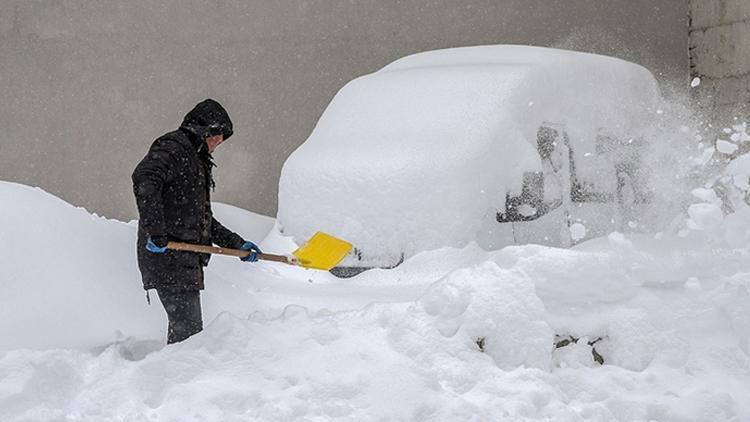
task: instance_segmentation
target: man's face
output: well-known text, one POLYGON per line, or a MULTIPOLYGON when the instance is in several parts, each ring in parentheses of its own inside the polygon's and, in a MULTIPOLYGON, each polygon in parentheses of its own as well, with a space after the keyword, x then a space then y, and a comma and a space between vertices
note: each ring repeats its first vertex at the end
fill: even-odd
POLYGON ((213 136, 209 137, 208 136, 205 140, 206 143, 208 148, 209 153, 213 153, 218 146, 223 142, 223 134, 213 136))

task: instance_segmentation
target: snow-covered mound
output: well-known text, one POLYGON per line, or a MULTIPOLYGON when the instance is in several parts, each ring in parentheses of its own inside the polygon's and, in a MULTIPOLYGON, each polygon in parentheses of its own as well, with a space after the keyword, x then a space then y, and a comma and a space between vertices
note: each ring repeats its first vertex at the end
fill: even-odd
MULTIPOLYGON (((0 305, 3 351, 0 355, 0 421, 111 421, 134 420, 238 421, 289 420, 382 420, 741 421, 750 419, 750 251, 714 244, 709 248, 689 237, 610 235, 567 250, 536 246, 510 247, 489 253, 470 243, 466 248, 444 248, 416 254, 394 270, 371 270, 351 279, 339 280, 326 273, 267 263, 249 265, 230 258, 217 258, 208 269, 204 302, 205 331, 179 344, 164 347, 164 320, 159 305, 147 306, 143 300, 132 249, 135 225, 97 218, 37 189, 0 182, 0 235, 12 241, 3 243, 0 305)), ((274 231, 263 244, 273 248, 285 243, 274 231)), ((230 209, 239 224, 251 217, 244 210, 230 209)))
MULTIPOLYGON (((16 348, 90 347, 115 340, 120 332, 131 336, 160 339, 164 334, 165 315, 159 304, 147 307, 136 262, 135 248, 136 226, 134 221, 128 224, 91 215, 84 209, 75 207, 37 188, 0 181, 0 264, 0 287, 3 292, 0 309, 0 351, 16 348)), ((214 204, 217 218, 248 239, 262 240, 272 227, 274 220, 223 204, 214 204)), ((207 301, 206 313, 210 319, 223 309, 214 310, 212 294, 221 293, 231 297, 233 288, 224 283, 212 286, 207 301)), ((226 259, 213 266, 219 269, 226 259)))
POLYGON ((539 170, 541 165, 536 143, 538 130, 545 122, 565 126, 572 142, 580 154, 595 152, 596 133, 604 127, 612 136, 633 137, 654 112, 660 94, 652 75, 641 66, 610 57, 528 46, 481 46, 432 51, 403 58, 374 73, 357 78, 343 87, 331 102, 308 139, 287 160, 281 172, 278 215, 281 231, 300 242, 319 229, 351 241, 365 257, 378 262, 396 262, 400 255, 447 246, 462 246, 475 239, 483 217, 503 209, 506 191, 519 191, 524 171, 539 170))

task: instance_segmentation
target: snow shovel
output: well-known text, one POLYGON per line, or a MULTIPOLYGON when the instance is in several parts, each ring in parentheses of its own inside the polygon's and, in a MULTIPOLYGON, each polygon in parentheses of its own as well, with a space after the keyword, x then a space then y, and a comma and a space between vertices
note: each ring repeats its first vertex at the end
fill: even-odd
MULTIPOLYGON (((303 245, 293 252, 293 256, 259 253, 258 260, 272 261, 301 266, 307 268, 323 270, 327 271, 336 266, 349 252, 352 248, 352 244, 322 232, 317 232, 303 245)), ((168 242, 167 248, 174 250, 185 251, 233 256, 242 258, 248 256, 251 252, 243 250, 177 242, 168 242)))

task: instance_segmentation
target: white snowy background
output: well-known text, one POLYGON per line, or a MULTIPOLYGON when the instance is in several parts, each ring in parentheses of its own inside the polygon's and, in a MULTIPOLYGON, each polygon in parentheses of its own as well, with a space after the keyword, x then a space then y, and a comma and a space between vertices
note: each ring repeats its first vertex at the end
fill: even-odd
MULTIPOLYGON (((529 245, 487 252, 472 244, 462 249, 444 248, 418 254, 394 270, 372 270, 350 279, 335 279, 331 274, 268 263, 246 264, 232 258, 215 257, 208 269, 204 305, 205 331, 179 344, 164 347, 166 320, 159 303, 147 305, 140 288, 134 249, 135 225, 95 217, 37 189, 0 182, 2 238, 3 261, 0 360, 0 421, 54 420, 364 420, 747 420, 750 416, 750 362, 748 344, 750 329, 750 254, 746 248, 710 246, 692 237, 612 234, 569 250, 529 245), (577 343, 554 350, 555 334, 582 338, 577 343), (601 338, 595 346, 606 362, 598 366, 586 342, 601 338)), ((271 230, 270 219, 216 203, 217 216, 251 239, 271 230)), ((286 252, 286 243, 273 232, 261 243, 267 251, 286 252)))

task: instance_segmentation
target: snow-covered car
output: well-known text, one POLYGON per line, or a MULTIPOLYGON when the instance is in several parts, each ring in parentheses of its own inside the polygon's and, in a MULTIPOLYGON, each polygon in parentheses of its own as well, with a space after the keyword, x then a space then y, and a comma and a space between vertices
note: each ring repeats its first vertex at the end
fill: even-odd
POLYGON ((377 72, 354 79, 343 87, 332 100, 308 139, 288 158, 281 172, 278 219, 280 231, 300 242, 319 229, 353 242, 356 252, 344 265, 358 266, 392 266, 416 252, 449 246, 460 247, 472 241, 489 250, 516 243, 538 243, 567 246, 576 241, 634 224, 637 205, 649 201, 648 177, 639 170, 639 151, 647 141, 643 129, 653 118, 660 99, 657 83, 649 71, 639 65, 611 57, 539 47, 498 45, 458 48, 420 53, 397 60, 377 72))

